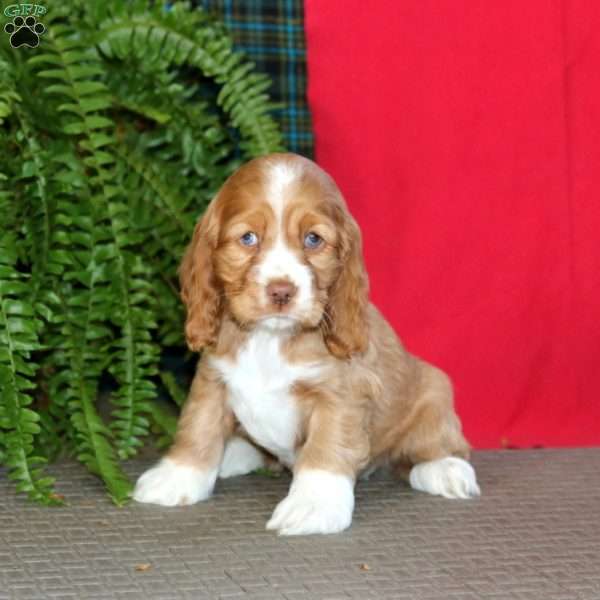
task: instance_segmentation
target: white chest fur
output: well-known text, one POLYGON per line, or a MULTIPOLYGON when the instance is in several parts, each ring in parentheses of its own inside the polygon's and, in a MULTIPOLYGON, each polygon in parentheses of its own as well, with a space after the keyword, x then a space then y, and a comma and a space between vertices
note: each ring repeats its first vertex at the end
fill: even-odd
POLYGON ((228 401, 237 418, 254 441, 279 458, 281 462, 291 467, 295 459, 295 447, 299 424, 299 408, 291 392, 291 387, 297 381, 311 380, 321 372, 319 366, 314 364, 290 364, 281 352, 282 333, 269 330, 257 330, 239 350, 234 361, 223 359, 213 359, 212 363, 220 372, 228 388, 228 401))

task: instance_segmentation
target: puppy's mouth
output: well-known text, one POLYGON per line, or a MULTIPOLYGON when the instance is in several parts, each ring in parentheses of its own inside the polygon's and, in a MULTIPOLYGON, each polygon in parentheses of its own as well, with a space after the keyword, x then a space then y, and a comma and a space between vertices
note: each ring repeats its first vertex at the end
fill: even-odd
POLYGON ((300 324, 300 320, 296 317, 290 314, 272 314, 261 317, 257 321, 257 325, 273 331, 285 331, 296 328, 300 324))

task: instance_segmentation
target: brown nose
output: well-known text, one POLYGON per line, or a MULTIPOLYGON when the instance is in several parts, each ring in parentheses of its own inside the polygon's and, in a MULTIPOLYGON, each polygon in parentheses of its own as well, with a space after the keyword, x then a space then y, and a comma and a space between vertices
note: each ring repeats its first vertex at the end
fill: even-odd
POLYGON ((267 294, 272 304, 280 306, 288 304, 295 295, 298 289, 292 283, 284 281, 276 281, 271 283, 267 287, 267 294))

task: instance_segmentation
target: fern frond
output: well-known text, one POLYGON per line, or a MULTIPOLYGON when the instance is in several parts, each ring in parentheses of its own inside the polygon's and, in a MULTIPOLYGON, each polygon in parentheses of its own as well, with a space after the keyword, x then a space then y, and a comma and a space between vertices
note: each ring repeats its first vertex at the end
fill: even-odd
POLYGON ((47 504, 61 503, 53 493, 54 478, 43 476, 42 467, 47 463, 43 457, 33 455, 34 438, 40 431, 38 413, 28 408, 32 401, 30 391, 34 386, 36 366, 31 359, 31 354, 39 348, 38 334, 40 327, 32 305, 26 301, 28 289, 24 276, 15 269, 16 257, 14 237, 5 235, 0 238, 0 429, 4 451, 3 461, 9 469, 8 477, 15 482, 17 491, 26 493, 31 499, 47 504))
POLYGON ((141 437, 148 435, 150 423, 144 414, 148 412, 151 405, 150 401, 156 397, 156 387, 151 377, 158 373, 157 365, 159 358, 158 350, 151 338, 151 331, 156 325, 154 318, 154 292, 148 276, 148 270, 139 257, 122 251, 122 257, 127 263, 122 265, 123 272, 126 277, 121 283, 121 311, 113 316, 113 322, 121 329, 121 337, 116 341, 112 365, 109 369, 121 386, 112 401, 117 408, 112 413, 115 418, 113 425, 119 456, 124 459, 133 456, 142 445, 141 437))
POLYGON ((111 90, 116 104, 167 127, 150 130, 139 136, 137 142, 138 150, 143 153, 142 145, 151 150, 151 154, 161 162, 177 165, 181 179, 194 177, 196 190, 212 197, 225 178, 239 166, 239 161, 233 157, 234 140, 230 130, 219 114, 210 108, 198 84, 182 85, 178 80, 176 71, 165 70, 161 61, 150 63, 146 60, 140 61, 130 57, 127 61, 116 62, 104 80, 111 90))
POLYGON ((173 373, 166 371, 161 371, 160 376, 162 382, 169 394, 169 395, 178 407, 182 407, 186 399, 186 393, 180 386, 177 382, 173 373))
POLYGON ((75 141, 81 150, 64 165, 71 171, 62 178, 81 183, 80 193, 87 201, 77 206, 59 199, 57 210, 61 215, 57 241, 67 257, 63 284, 57 292, 65 301, 61 322, 64 352, 57 356, 62 372, 55 380, 53 388, 57 403, 68 406, 78 458, 103 479, 115 502, 122 503, 129 497, 130 483, 118 464, 117 455, 112 444, 112 433, 99 416, 95 406, 98 380, 108 361, 106 347, 112 341, 113 332, 107 325, 115 311, 114 277, 113 268, 117 267, 121 292, 124 285, 124 259, 115 238, 119 235, 119 208, 110 204, 115 195, 109 168, 114 160, 106 145, 104 131, 113 124, 102 112, 111 103, 103 83, 89 79, 98 70, 97 57, 77 37, 69 27, 60 24, 50 27, 46 45, 48 53, 31 58, 31 64, 51 64, 52 68, 39 71, 38 76, 53 80, 44 92, 62 97, 65 101, 58 108, 63 132, 75 141))
POLYGON ((202 10, 188 11, 184 5, 174 4, 168 12, 159 4, 145 14, 135 14, 135 7, 129 14, 124 11, 109 16, 102 22, 95 39, 102 52, 108 57, 123 59, 133 56, 141 60, 147 59, 152 60, 157 58, 171 65, 195 67, 206 77, 214 80, 221 88, 217 102, 230 117, 233 125, 240 131, 242 149, 247 156, 255 156, 283 149, 282 138, 278 127, 268 113, 275 106, 269 104, 266 92, 270 84, 269 79, 261 74, 248 72, 254 67, 241 55, 234 52, 231 40, 226 34, 211 26, 202 10))
POLYGON ((111 277, 102 283, 117 292, 109 295, 113 303, 106 316, 118 327, 118 335, 114 337, 110 370, 120 386, 112 400, 116 407, 111 428, 115 438, 117 451, 121 459, 133 456, 142 445, 141 437, 148 434, 150 424, 143 413, 147 411, 147 401, 155 397, 156 389, 151 377, 157 372, 158 350, 151 342, 151 331, 155 326, 153 311, 154 298, 148 270, 138 254, 131 252, 129 248, 139 243, 139 239, 129 226, 129 212, 120 188, 114 185, 118 175, 114 151, 115 137, 105 131, 100 140, 92 123, 111 128, 112 121, 104 111, 108 102, 108 88, 100 81, 80 81, 94 71, 93 58, 89 52, 86 72, 75 71, 66 63, 62 71, 55 69, 48 76, 63 81, 58 92, 72 97, 74 101, 68 109, 80 118, 65 126, 65 132, 76 136, 84 154, 83 163, 93 175, 90 179, 90 191, 96 228, 104 234, 101 258, 111 269, 111 277), (86 97, 89 90, 97 100, 99 93, 103 102, 88 103, 86 97))
POLYGON ((156 311, 160 335, 165 345, 181 345, 183 341, 183 330, 181 326, 184 316, 179 294, 175 265, 179 264, 186 245, 191 236, 197 216, 199 202, 194 203, 189 190, 184 189, 185 180, 179 176, 178 169, 150 159, 150 152, 136 149, 124 142, 117 143, 116 150, 121 161, 122 177, 127 188, 131 190, 129 199, 130 221, 143 240, 145 262, 149 267, 157 300, 156 311))

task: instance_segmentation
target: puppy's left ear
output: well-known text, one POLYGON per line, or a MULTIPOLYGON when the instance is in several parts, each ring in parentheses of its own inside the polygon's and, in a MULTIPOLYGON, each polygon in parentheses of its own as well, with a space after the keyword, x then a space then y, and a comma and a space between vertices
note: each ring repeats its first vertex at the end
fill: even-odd
POLYGON ((363 352, 368 348, 368 325, 367 321, 368 293, 369 286, 362 253, 362 245, 360 229, 348 211, 343 208, 342 225, 339 231, 341 235, 339 253, 340 251, 341 269, 338 278, 330 290, 328 304, 326 310, 328 318, 323 328, 325 342, 330 352, 338 358, 348 358, 353 354, 363 352))

